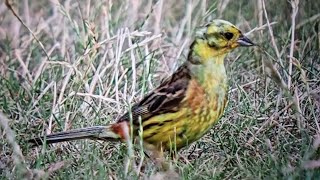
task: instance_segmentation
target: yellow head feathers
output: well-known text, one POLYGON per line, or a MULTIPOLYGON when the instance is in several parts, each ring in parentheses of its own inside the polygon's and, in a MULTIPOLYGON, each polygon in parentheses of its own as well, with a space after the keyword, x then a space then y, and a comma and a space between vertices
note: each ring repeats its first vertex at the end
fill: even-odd
POLYGON ((219 20, 214 20, 206 25, 201 27, 197 29, 196 34, 196 38, 191 48, 194 51, 191 53, 192 57, 188 56, 190 60, 196 62, 200 59, 202 62, 217 56, 224 56, 220 58, 222 58, 229 52, 237 47, 242 46, 253 46, 254 44, 253 42, 243 35, 241 31, 234 25, 227 21, 217 19, 219 20))
POLYGON ((255 44, 254 43, 244 36, 240 30, 234 25, 227 21, 217 19, 219 20, 214 20, 206 25, 199 28, 196 33, 196 37, 207 41, 208 45, 213 48, 219 49, 220 48, 227 48, 231 49, 235 48, 239 46, 252 46, 255 44))

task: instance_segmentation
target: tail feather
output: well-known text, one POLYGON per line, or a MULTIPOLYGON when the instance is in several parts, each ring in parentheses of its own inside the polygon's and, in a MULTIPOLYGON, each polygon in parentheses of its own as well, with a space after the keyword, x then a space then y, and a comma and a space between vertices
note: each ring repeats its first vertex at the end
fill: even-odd
POLYGON ((67 141, 83 139, 107 140, 120 140, 121 138, 118 134, 114 132, 112 126, 110 125, 108 126, 96 126, 85 128, 76 129, 68 131, 50 134, 45 136, 39 137, 34 138, 29 140, 29 142, 37 146, 45 143, 49 144, 67 141))

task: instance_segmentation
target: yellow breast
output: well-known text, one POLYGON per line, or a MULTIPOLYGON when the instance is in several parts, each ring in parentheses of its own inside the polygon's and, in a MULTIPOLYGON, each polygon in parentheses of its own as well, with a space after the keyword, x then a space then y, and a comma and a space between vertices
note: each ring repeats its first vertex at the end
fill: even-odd
POLYGON ((217 91, 211 91, 209 92, 194 79, 189 82, 189 84, 185 98, 182 103, 178 112, 172 113, 168 113, 155 116, 143 123, 143 127, 149 126, 143 133, 143 137, 144 141, 150 144, 155 144, 160 148, 168 150, 173 149, 179 149, 194 142, 205 134, 217 121, 223 113, 227 100, 227 92, 222 88, 217 91))

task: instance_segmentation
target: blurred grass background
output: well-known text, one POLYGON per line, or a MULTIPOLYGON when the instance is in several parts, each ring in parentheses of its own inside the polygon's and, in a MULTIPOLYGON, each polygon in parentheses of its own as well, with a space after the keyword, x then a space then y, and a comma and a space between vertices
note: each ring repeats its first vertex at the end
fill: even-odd
POLYGON ((0 175, 1 179, 39 178, 62 179, 78 178, 83 179, 165 179, 169 178, 186 179, 316 179, 320 177, 320 1, 240 0, 236 1, 224 0, 188 0, 184 1, 144 0, 118 1, 114 0, 96 1, 85 0, 47 1, 7 1, 18 15, 14 16, 11 10, 2 1, 0 5, 0 113, 0 175), (185 60, 195 27, 217 18, 225 19, 240 27, 243 32, 250 32, 249 37, 261 47, 239 49, 229 55, 226 62, 230 85, 230 97, 229 104, 224 116, 214 128, 204 138, 179 152, 185 159, 172 162, 176 168, 179 178, 169 173, 159 173, 157 168, 138 149, 134 162, 144 162, 140 170, 125 172, 127 152, 125 144, 88 141, 78 141, 46 147, 32 148, 25 141, 34 136, 81 127, 107 124, 112 122, 145 94, 159 84, 163 78, 168 76, 185 60))

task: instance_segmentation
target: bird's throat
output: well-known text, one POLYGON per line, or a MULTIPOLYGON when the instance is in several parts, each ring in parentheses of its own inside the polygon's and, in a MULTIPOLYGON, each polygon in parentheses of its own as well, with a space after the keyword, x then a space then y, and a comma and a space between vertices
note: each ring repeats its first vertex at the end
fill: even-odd
POLYGON ((221 64, 217 64, 211 61, 208 61, 208 63, 199 65, 193 65, 193 67, 191 67, 191 71, 196 78, 198 82, 199 83, 204 87, 207 92, 211 92, 221 88, 226 89, 227 87, 227 77, 225 68, 223 63, 221 64))

